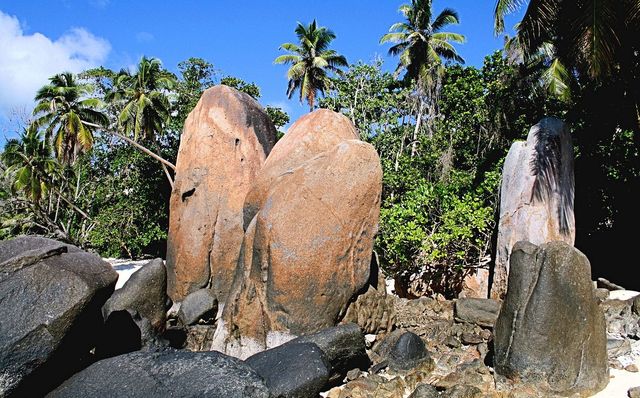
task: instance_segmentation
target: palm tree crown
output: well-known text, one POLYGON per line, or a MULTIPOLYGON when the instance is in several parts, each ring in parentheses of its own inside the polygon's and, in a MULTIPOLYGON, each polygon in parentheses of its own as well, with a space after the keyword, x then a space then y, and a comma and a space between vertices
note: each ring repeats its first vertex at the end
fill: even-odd
POLYGON ((6 142, 1 158, 6 167, 5 174, 12 177, 12 190, 17 191, 23 191, 26 197, 37 203, 45 196, 51 184, 52 178, 59 168, 57 161, 52 156, 53 151, 50 142, 43 137, 43 132, 39 130, 32 123, 21 135, 19 139, 11 139, 6 142))
POLYGON ((447 7, 434 19, 432 19, 432 0, 412 0, 410 4, 403 5, 398 9, 404 16, 406 20, 395 24, 390 27, 389 32, 380 39, 381 44, 389 42, 395 43, 389 50, 390 55, 399 56, 399 63, 396 71, 396 75, 406 70, 405 79, 426 82, 434 66, 440 66, 443 60, 465 61, 459 56, 451 42, 464 43, 466 38, 460 34, 441 31, 448 25, 459 23, 458 14, 453 10, 447 7))
POLYGON ((280 48, 291 53, 277 57, 274 62, 278 64, 292 64, 287 73, 288 83, 287 95, 290 99, 295 91, 299 89, 299 99, 301 103, 305 98, 312 111, 318 91, 323 94, 327 87, 328 80, 327 71, 336 73, 340 73, 340 67, 348 66, 346 58, 333 50, 329 49, 329 45, 336 36, 333 32, 325 27, 318 27, 315 20, 307 26, 299 23, 295 30, 300 44, 288 43, 282 44, 280 48))
POLYGON ((133 132, 135 140, 142 135, 143 138, 150 138, 162 131, 164 124, 170 116, 170 106, 167 93, 175 84, 175 77, 162 69, 159 59, 143 57, 139 63, 136 72, 132 73, 127 70, 121 70, 115 79, 114 90, 106 96, 107 101, 117 102, 121 100, 124 104, 118 118, 118 127, 126 132, 133 132))
POLYGON ((67 72, 55 75, 50 78, 50 84, 44 86, 37 93, 35 98, 37 102, 33 112, 36 118, 33 123, 35 128, 44 128, 46 140, 54 142, 54 149, 58 157, 66 163, 73 163, 80 152, 89 150, 93 144, 93 132, 94 128, 91 124, 103 125, 107 123, 107 117, 99 110, 103 105, 99 99, 90 97, 93 89, 90 85, 79 84, 72 73, 67 72))

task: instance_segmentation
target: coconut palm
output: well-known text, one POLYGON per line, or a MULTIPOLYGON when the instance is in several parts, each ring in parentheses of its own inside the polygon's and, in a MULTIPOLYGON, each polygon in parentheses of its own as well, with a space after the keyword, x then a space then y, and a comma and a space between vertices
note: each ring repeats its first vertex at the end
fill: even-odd
POLYGON ((536 55, 543 46, 553 45, 553 52, 549 63, 557 68, 561 66, 588 78, 598 80, 611 74, 627 54, 623 54, 626 41, 635 40, 637 46, 638 27, 640 23, 640 0, 533 0, 529 1, 519 0, 497 0, 494 12, 494 28, 497 35, 504 31, 504 15, 514 12, 526 4, 526 11, 521 22, 516 27, 518 41, 526 57, 536 55))
POLYGON ((395 73, 397 78, 402 71, 406 71, 404 78, 407 83, 415 82, 419 101, 417 108, 416 123, 413 134, 411 156, 415 156, 417 149, 417 142, 425 107, 431 108, 431 112, 435 114, 435 100, 437 89, 437 82, 444 69, 442 65, 444 59, 460 62, 465 62, 458 54, 451 42, 464 43, 466 39, 460 34, 442 31, 446 26, 459 23, 458 14, 453 10, 447 7, 433 19, 432 0, 412 0, 410 4, 404 4, 398 10, 405 16, 405 21, 393 24, 389 29, 389 33, 382 36, 380 43, 395 43, 389 50, 390 55, 399 56, 399 62, 395 73), (430 98, 426 99, 427 93, 431 93, 430 98))
POLYGON ((11 139, 6 142, 0 159, 6 168, 5 175, 11 178, 11 187, 14 192, 22 191, 26 197, 36 203, 46 196, 52 181, 59 168, 59 164, 53 156, 53 149, 49 141, 44 138, 44 134, 32 124, 22 133, 18 139, 11 139))
POLYGON ((90 97, 93 88, 89 85, 79 84, 72 73, 66 73, 57 74, 50 78, 50 83, 41 88, 37 93, 35 98, 37 102, 33 112, 35 119, 33 123, 34 127, 44 129, 44 136, 49 142, 53 142, 53 147, 59 159, 66 163, 73 163, 79 153, 90 149, 93 144, 93 133, 96 125, 104 125, 107 121, 107 117, 99 110, 103 104, 99 99, 90 97))
POLYGON ((289 99, 298 90, 301 104, 305 98, 312 111, 318 93, 324 94, 328 86, 328 72, 340 73, 340 67, 347 67, 348 63, 345 57, 339 54, 334 50, 329 49, 330 43, 337 37, 333 32, 325 27, 318 27, 315 19, 307 26, 299 23, 295 30, 299 44, 289 43, 282 44, 279 48, 290 52, 290 54, 282 55, 274 59, 275 64, 291 64, 287 73, 288 83, 287 95, 289 99))
POLYGON ((399 63, 396 70, 396 75, 406 70, 405 79, 414 80, 421 84, 427 84, 432 75, 434 68, 442 65, 442 60, 464 61, 458 54, 451 42, 464 43, 466 39, 460 34, 442 31, 446 26, 459 23, 458 15, 453 9, 446 8, 433 20, 432 15, 432 0, 412 0, 411 4, 402 5, 398 10, 405 16, 405 21, 396 23, 390 27, 389 32, 380 39, 381 44, 389 42, 395 43, 389 50, 390 55, 399 56, 399 63))
POLYGON ((156 134, 162 133, 164 126, 170 115, 170 106, 167 92, 175 85, 175 77, 162 69, 159 59, 142 57, 135 72, 131 73, 127 70, 123 70, 116 76, 114 84, 115 89, 106 96, 106 100, 115 102, 122 101, 124 105, 118 117, 118 125, 120 130, 127 134, 133 133, 133 140, 154 138, 156 134))

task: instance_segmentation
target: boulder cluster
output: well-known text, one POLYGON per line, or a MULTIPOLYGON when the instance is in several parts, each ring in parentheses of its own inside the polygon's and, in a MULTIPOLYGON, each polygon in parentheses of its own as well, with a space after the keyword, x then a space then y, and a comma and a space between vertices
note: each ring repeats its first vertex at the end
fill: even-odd
POLYGON ((452 300, 424 298, 409 301, 388 293, 372 252, 380 208, 382 170, 375 148, 361 141, 348 118, 328 110, 318 110, 300 118, 278 142, 269 117, 251 97, 223 85, 207 89, 184 125, 172 197, 167 262, 156 258, 145 265, 116 291, 117 272, 99 257, 67 244, 40 237, 21 237, 0 243, 0 397, 46 396, 55 397, 319 397, 341 398, 520 397, 590 396, 608 384, 609 366, 633 371, 634 355, 640 354, 640 298, 611 299, 609 290, 594 288, 589 261, 573 244, 573 179, 565 126, 557 119, 546 119, 533 129, 528 141, 504 166, 510 182, 504 189, 501 210, 512 212, 501 218, 499 243, 508 248, 502 275, 494 278, 495 298, 488 298, 488 281, 478 277, 468 296, 452 300), (546 167, 546 178, 538 182, 530 167, 546 167), (533 219, 530 229, 512 226, 533 219))

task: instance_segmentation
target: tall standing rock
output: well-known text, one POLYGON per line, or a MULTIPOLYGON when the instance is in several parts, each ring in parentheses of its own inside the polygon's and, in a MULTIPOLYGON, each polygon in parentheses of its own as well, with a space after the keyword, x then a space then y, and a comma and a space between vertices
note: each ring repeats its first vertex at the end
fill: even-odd
POLYGON ((263 205, 269 190, 279 176, 299 166, 304 162, 322 153, 332 149, 338 144, 346 140, 357 140, 359 136, 352 123, 342 114, 325 109, 319 109, 301 117, 291 126, 283 138, 278 141, 271 152, 246 197, 244 205, 244 224, 245 230, 253 218, 263 205))
POLYGON ((526 142, 516 142, 511 147, 504 163, 500 203, 500 217, 498 229, 497 252, 491 294, 491 298, 502 299, 506 293, 509 270, 509 259, 513 245, 519 241, 528 241, 534 244, 540 244, 553 241, 563 241, 573 246, 575 239, 574 204, 574 153, 569 129, 561 120, 554 118, 545 118, 530 129, 526 142))
POLYGON ((373 242, 378 223, 382 173, 379 158, 373 146, 357 140, 348 140, 290 170, 285 171, 273 181, 256 215, 248 226, 234 284, 214 338, 214 348, 244 359, 256 352, 278 345, 294 336, 313 332, 334 325, 345 311, 350 300, 368 281, 373 242))
POLYGON ((513 249, 507 294, 504 301, 494 329, 495 365, 496 372, 511 379, 531 384, 555 394, 589 396, 604 388, 608 382, 608 361, 606 347, 606 328, 603 311, 598 305, 591 279, 590 262, 581 252, 563 242, 552 242, 537 246, 527 242, 518 242, 513 249))
POLYGON ((188 294, 203 287, 210 286, 220 301, 224 301, 232 281, 243 237, 242 210, 246 194, 275 142, 276 131, 268 116, 256 101, 249 96, 232 88, 220 85, 206 90, 185 123, 177 159, 176 179, 170 202, 170 219, 167 256, 168 282, 168 292, 173 301, 180 301, 188 294))

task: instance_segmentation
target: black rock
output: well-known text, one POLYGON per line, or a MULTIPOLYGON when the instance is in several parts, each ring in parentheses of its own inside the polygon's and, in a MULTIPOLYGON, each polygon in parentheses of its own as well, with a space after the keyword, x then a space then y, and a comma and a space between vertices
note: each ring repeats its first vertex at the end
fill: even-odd
POLYGON ((162 259, 154 259, 132 274, 130 278, 121 289, 115 291, 111 297, 101 309, 105 320, 105 334, 102 342, 98 349, 99 354, 105 357, 118 355, 136 350, 145 347, 153 347, 157 345, 159 336, 164 332, 166 324, 166 305, 167 301, 166 288, 166 270, 162 259))
POLYGON ((218 310, 218 301, 213 290, 211 289, 200 289, 186 296, 182 302, 178 314, 178 318, 184 327, 196 324, 201 319, 205 321, 205 323, 211 323, 215 317, 218 310))
POLYGON ((331 365, 331 372, 329 384, 342 381, 348 371, 357 368, 363 370, 369 369, 370 361, 367 355, 364 336, 359 326, 353 323, 348 323, 324 329, 315 333, 303 336, 294 339, 286 344, 307 343, 314 343, 324 352, 327 359, 331 365))
POLYGON ((499 301, 491 299, 469 298, 462 298, 455 301, 455 317, 457 321, 472 323, 485 327, 493 327, 498 316, 501 305, 499 301))
POLYGON ((426 361, 430 361, 431 359, 429 354, 425 347, 424 342, 415 334, 410 332, 406 332, 400 336, 389 353, 387 358, 389 369, 396 370, 406 371, 414 368, 426 361))
POLYGON ((537 246, 527 242, 518 242, 514 246, 510 260, 510 270, 507 293, 494 329, 495 369, 498 374, 526 383, 548 387, 551 393, 561 395, 579 394, 583 395, 594 394, 604 388, 609 381, 604 314, 597 302, 591 280, 589 260, 580 252, 564 242, 553 242, 537 246))
POLYGON ((0 396, 41 396, 91 360, 90 350, 94 347, 103 325, 101 307, 112 293, 118 276, 111 266, 95 255, 84 252, 76 247, 41 237, 27 236, 0 242, 0 384, 0 396))
POLYGON ((166 397, 177 398, 201 397, 222 398, 270 398, 268 389, 259 375, 246 364, 241 361, 218 352, 204 352, 170 351, 159 352, 139 351, 99 361, 72 377, 47 396, 51 398, 100 398, 104 397, 117 398, 145 398, 149 397, 160 398, 166 397))
POLYGON ((254 369, 265 381, 273 397, 292 398, 299 398, 316 397, 323 390, 329 379, 331 366, 324 353, 315 343, 288 343, 278 347, 258 353, 246 359, 246 363, 254 369))

